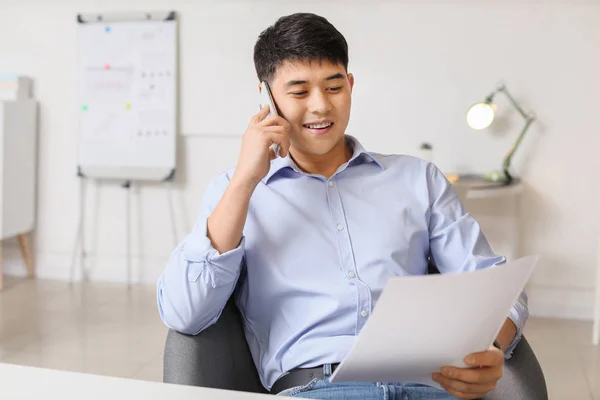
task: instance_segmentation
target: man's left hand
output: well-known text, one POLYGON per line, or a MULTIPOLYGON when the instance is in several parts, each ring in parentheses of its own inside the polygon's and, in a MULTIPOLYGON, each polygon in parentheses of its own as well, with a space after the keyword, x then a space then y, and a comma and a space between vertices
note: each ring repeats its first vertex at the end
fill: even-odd
POLYGON ((504 355, 498 348, 492 347, 487 351, 471 354, 465 358, 465 363, 471 368, 443 367, 440 373, 433 374, 433 380, 441 385, 450 394, 461 399, 475 399, 483 397, 488 393, 496 388, 497 383, 503 376, 504 355))

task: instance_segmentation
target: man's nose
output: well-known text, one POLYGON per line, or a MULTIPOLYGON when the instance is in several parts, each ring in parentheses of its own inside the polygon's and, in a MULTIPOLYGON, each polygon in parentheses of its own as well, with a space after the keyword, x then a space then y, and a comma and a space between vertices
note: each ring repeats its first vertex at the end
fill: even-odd
POLYGON ((312 93, 310 98, 309 111, 314 114, 326 114, 330 112, 332 107, 330 102, 327 96, 327 94, 320 90, 317 90, 312 93))

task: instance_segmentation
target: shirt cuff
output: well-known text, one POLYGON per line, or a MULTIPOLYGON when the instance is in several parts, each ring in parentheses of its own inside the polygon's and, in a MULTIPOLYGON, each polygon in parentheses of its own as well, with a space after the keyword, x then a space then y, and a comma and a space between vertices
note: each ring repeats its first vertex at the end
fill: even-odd
POLYGON ((195 282, 203 271, 208 270, 211 286, 214 288, 223 284, 227 284, 237 277, 244 256, 245 238, 243 235, 236 248, 230 250, 222 254, 217 251, 212 245, 207 233, 207 224, 205 221, 202 227, 196 226, 190 235, 183 241, 182 250, 185 258, 188 263, 188 279, 195 282))
POLYGON ((511 310, 509 314, 508 318, 514 323, 517 330, 516 334, 513 340, 508 347, 504 351, 505 359, 510 359, 514 350, 520 341, 522 336, 525 322, 528 316, 528 310, 519 303, 517 303, 511 310))

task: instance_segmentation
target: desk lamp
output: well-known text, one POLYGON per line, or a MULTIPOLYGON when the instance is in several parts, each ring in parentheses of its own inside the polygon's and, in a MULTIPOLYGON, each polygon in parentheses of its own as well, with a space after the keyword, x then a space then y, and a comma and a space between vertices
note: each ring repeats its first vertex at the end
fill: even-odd
POLYGON ((504 84, 499 84, 494 92, 487 96, 483 102, 477 103, 470 107, 466 116, 467 124, 473 129, 478 130, 482 130, 488 127, 493 121, 497 107, 493 102, 494 96, 499 93, 503 93, 514 107, 525 120, 525 124, 515 143, 503 159, 502 171, 496 171, 488 173, 484 175, 485 180, 495 182, 506 184, 510 184, 513 179, 509 172, 510 162, 516 150, 521 143, 526 132, 531 124, 536 119, 533 115, 526 112, 523 109, 510 94, 504 84))

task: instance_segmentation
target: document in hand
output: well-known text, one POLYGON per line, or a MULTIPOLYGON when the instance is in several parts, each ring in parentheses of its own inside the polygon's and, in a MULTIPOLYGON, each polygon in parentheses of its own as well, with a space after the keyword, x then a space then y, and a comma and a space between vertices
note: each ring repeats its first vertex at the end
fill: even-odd
POLYGON ((444 366, 467 367, 463 360, 468 354, 488 350, 493 343, 512 307, 517 301, 538 260, 539 256, 528 256, 518 260, 479 270, 465 273, 395 277, 389 279, 369 319, 361 331, 348 355, 329 379, 333 382, 353 381, 360 382, 409 382, 441 387, 430 378, 444 366))

